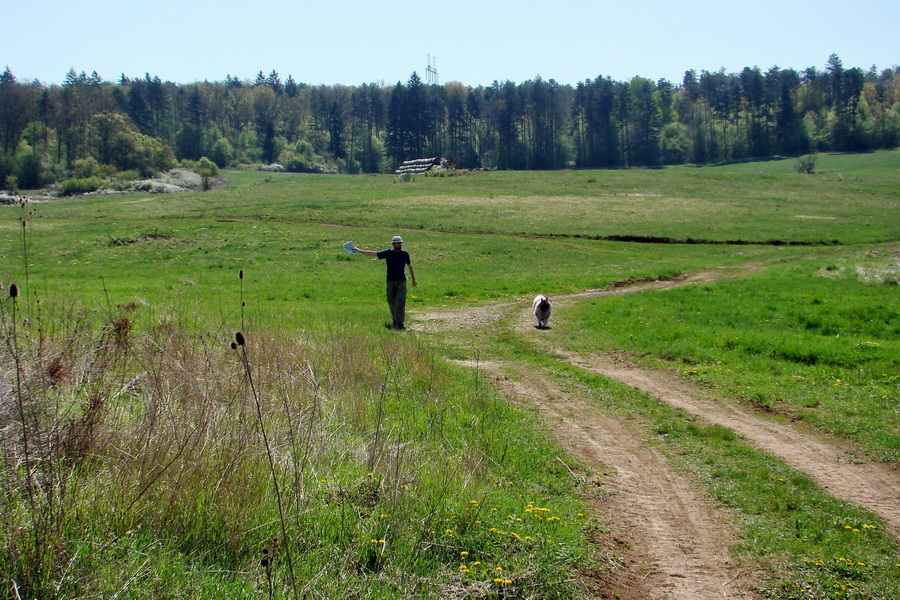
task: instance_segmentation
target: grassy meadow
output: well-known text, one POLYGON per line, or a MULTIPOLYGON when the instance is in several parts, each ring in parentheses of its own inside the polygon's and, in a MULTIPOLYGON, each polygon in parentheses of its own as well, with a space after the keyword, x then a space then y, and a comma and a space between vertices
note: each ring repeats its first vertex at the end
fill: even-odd
POLYGON ((610 409, 644 419, 679 467, 695 474, 735 516, 741 538, 735 551, 767 573, 758 586, 771 598, 891 598, 900 596, 900 552, 877 517, 833 499, 802 475, 749 447, 727 429, 700 426, 677 411, 601 377, 590 376, 531 351, 520 338, 475 330, 452 333, 468 347, 448 344, 449 335, 387 331, 382 263, 343 252, 343 241, 378 250, 397 232, 406 238, 421 286, 410 290, 408 311, 450 308, 606 287, 622 281, 672 277, 697 270, 751 264, 765 267, 746 277, 667 291, 589 300, 554 318, 553 335, 570 350, 619 352, 680 375, 776 417, 844 439, 868 459, 898 463, 900 448, 900 151, 818 157, 817 175, 797 174, 794 159, 648 170, 474 173, 457 177, 329 176, 228 171, 229 184, 205 193, 84 197, 0 208, 0 270, 3 348, 0 417, 3 598, 121 597, 359 598, 580 598, 588 595, 587 573, 613 575, 619 565, 587 542, 605 529, 586 509, 588 495, 602 493, 585 470, 559 450, 534 416, 509 404, 471 371, 446 361, 494 356, 533 361, 610 409))

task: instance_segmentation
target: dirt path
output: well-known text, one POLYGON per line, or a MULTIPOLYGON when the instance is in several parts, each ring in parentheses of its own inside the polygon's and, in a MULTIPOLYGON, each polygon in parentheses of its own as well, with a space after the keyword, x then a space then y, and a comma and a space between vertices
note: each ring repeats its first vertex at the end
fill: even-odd
MULTIPOLYGON (((506 362, 481 365, 495 380, 497 386, 515 401, 534 405, 564 447, 591 468, 604 472, 604 488, 616 492, 597 506, 612 529, 615 538, 631 551, 632 574, 621 581, 616 590, 621 598, 654 598, 687 599, 752 597, 743 583, 745 573, 728 562, 727 546, 732 537, 723 514, 706 499, 705 492, 667 466, 665 458, 643 439, 647 436, 635 425, 605 416, 584 399, 562 391, 545 378, 521 365, 506 362), (637 577, 642 563, 647 572, 637 577)), ((859 459, 845 444, 768 419, 742 407, 709 397, 705 391, 665 372, 651 370, 604 355, 576 355, 554 346, 546 334, 535 329, 528 301, 521 300, 482 306, 414 314, 413 329, 443 333, 456 342, 469 345, 483 333, 510 327, 528 337, 536 349, 547 350, 579 368, 605 375, 709 421, 732 429, 761 450, 781 458, 839 498, 866 508, 886 519, 891 536, 900 537, 900 472, 891 466, 859 459)), ((584 299, 679 287, 744 275, 764 267, 762 263, 700 272, 673 280, 627 282, 613 289, 592 290, 553 298, 555 311, 584 299)))
POLYGON ((844 443, 838 440, 828 440, 818 435, 803 431, 793 426, 762 418, 739 406, 708 398, 704 391, 666 373, 651 371, 600 356, 581 357, 576 355, 567 355, 565 360, 586 370, 604 375, 662 400, 712 423, 727 427, 746 438, 755 447, 784 460, 794 468, 805 473, 835 497, 866 508, 885 519, 890 535, 900 538, 900 472, 889 465, 863 459, 844 443))
POLYGON ((663 454, 644 440, 646 433, 641 426, 601 415, 586 399, 564 392, 552 383, 552 378, 507 364, 487 363, 479 366, 503 393, 520 405, 536 408, 563 448, 589 466, 602 481, 603 489, 612 494, 592 502, 592 510, 610 527, 611 551, 624 560, 614 577, 602 577, 606 586, 611 587, 620 599, 652 598, 678 600, 755 598, 748 588, 750 572, 730 563, 728 547, 734 537, 727 523, 728 517, 708 500, 703 489, 687 477, 670 469, 663 454))
MULTIPOLYGON (((518 314, 518 319, 516 325, 517 329, 527 328, 535 323, 530 311, 530 300, 513 300, 488 305, 422 312, 416 312, 411 315, 415 321, 410 328, 422 331, 443 332, 478 330, 496 326, 502 318, 510 314, 518 314)), ((741 277, 765 267, 765 263, 753 263, 744 265, 724 267, 715 270, 698 272, 671 279, 638 280, 621 282, 610 288, 589 290, 563 295, 554 296, 553 301, 557 309, 577 301, 594 298, 621 295, 650 290, 664 290, 690 285, 707 283, 722 279, 741 277)))

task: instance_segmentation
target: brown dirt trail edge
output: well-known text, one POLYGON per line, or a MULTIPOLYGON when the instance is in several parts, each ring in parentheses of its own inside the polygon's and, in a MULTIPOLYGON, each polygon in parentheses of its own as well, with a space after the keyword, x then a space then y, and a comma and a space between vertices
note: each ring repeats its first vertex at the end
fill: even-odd
MULTIPOLYGON (((728 549, 733 540, 729 515, 712 503, 699 483, 669 466, 664 455, 645 439, 650 435, 638 424, 606 416, 587 399, 564 391, 532 368, 506 360, 485 362, 478 365, 512 401, 535 408, 563 447, 602 477, 603 488, 613 494, 593 502, 593 509, 610 527, 616 555, 622 555, 630 567, 617 578, 603 578, 608 589, 597 593, 602 597, 671 599, 754 598, 751 583, 753 571, 731 562, 728 549)), ((839 498, 864 507, 884 518, 891 536, 900 536, 900 474, 895 466, 862 460, 844 443, 769 419, 737 405, 709 397, 702 389, 665 372, 646 369, 604 354, 576 355, 555 346, 535 327, 528 300, 415 314, 412 329, 458 335, 462 332, 495 331, 505 324, 526 335, 536 350, 550 351, 572 365, 614 379, 713 423, 728 427, 761 450, 781 458, 839 498)), ((552 298, 556 312, 579 300, 644 291, 667 289, 744 275, 765 266, 754 264, 697 273, 676 280, 629 282, 611 289, 586 291, 552 298)))

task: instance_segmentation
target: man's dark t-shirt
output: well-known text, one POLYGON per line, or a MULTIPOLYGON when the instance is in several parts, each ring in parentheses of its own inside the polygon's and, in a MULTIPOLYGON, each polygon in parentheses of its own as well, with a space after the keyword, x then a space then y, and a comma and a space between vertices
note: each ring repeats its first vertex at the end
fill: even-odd
POLYGON ((409 253, 404 250, 396 251, 392 249, 385 249, 377 252, 377 258, 386 260, 387 266, 387 281, 406 281, 405 269, 405 265, 411 264, 409 253))

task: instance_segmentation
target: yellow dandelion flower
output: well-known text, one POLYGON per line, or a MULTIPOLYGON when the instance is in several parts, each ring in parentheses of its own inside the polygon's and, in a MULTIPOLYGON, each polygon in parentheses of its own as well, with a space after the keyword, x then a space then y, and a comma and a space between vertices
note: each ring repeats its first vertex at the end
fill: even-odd
POLYGON ((477 561, 473 563, 473 566, 479 566, 481 565, 480 561, 477 561))
POLYGON ((508 579, 506 579, 502 582, 507 585, 512 584, 512 581, 508 579))
POLYGON ((470 554, 466 551, 461 551, 460 554, 461 556, 465 557, 469 555, 470 554))
POLYGON ((502 584, 503 580, 502 578, 495 578, 494 581, 495 583, 502 584))

